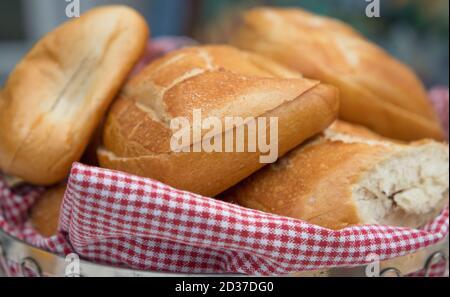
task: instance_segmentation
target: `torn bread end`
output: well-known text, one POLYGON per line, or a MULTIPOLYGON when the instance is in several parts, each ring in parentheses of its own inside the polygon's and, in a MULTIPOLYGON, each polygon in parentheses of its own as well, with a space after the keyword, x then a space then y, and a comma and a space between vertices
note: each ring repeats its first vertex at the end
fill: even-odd
POLYGON ((448 202, 449 188, 449 147, 438 143, 430 143, 425 145, 412 146, 407 149, 395 151, 384 161, 363 175, 359 183, 354 187, 353 194, 354 201, 358 204, 359 213, 363 222, 367 224, 380 224, 418 228, 436 216, 448 202))

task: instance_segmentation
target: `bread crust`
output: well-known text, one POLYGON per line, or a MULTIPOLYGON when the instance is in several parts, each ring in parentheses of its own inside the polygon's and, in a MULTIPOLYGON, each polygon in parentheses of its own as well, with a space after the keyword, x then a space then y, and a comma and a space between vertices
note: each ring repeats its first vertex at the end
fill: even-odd
POLYGON ((36 230, 42 235, 46 237, 50 237, 57 234, 58 228, 59 219, 60 211, 66 189, 67 185, 65 184, 61 184, 45 191, 43 195, 39 198, 35 204, 31 209, 30 218, 31 223, 36 230))
POLYGON ((244 15, 242 24, 231 39, 231 43, 239 48, 259 53, 300 72, 307 77, 319 80, 337 86, 341 93, 341 103, 340 118, 346 121, 364 125, 384 136, 406 141, 410 141, 428 138, 443 140, 444 133, 437 116, 428 100, 424 87, 412 69, 393 58, 386 52, 363 37, 349 26, 337 20, 317 16, 300 9, 257 8, 250 11, 244 15))
POLYGON ((201 108, 203 117, 216 116, 223 120, 225 116, 256 117, 279 117, 279 153, 282 155, 311 136, 321 132, 333 122, 337 115, 339 101, 337 90, 333 87, 321 84, 316 81, 307 80, 260 56, 239 51, 231 47, 219 46, 208 46, 184 49, 171 54, 155 62, 129 83, 109 113, 104 132, 104 146, 98 153, 101 166, 155 179, 177 188, 209 196, 214 196, 232 186, 263 166, 259 161, 260 152, 224 153, 173 153, 170 148, 171 131, 169 125, 170 120, 179 116, 185 116, 192 120, 192 108, 201 108))
MULTIPOLYGON (((294 150, 274 164, 259 171, 223 195, 223 199, 254 209, 289 217, 301 219, 313 224, 336 230, 355 225, 383 223, 370 221, 364 217, 363 212, 355 197, 355 189, 369 172, 390 158, 396 158, 398 154, 411 148, 429 145, 436 145, 440 151, 446 151, 448 164, 448 146, 429 141, 425 141, 407 145, 389 141, 361 127, 354 127, 348 123, 339 122, 327 130, 323 135, 316 138, 294 150)), ((414 215, 414 220, 399 222, 406 227, 418 227, 438 213, 447 199, 443 198, 434 206, 434 212, 421 215, 414 215)), ((392 183, 401 183, 392 176, 392 183)))
POLYGON ((14 70, 0 93, 0 168, 7 173, 21 178, 33 184, 48 185, 56 183, 64 179, 69 172, 72 163, 79 160, 93 132, 134 65, 143 53, 149 32, 146 22, 136 11, 124 6, 107 6, 91 10, 77 19, 69 21, 48 34, 35 45, 14 70))

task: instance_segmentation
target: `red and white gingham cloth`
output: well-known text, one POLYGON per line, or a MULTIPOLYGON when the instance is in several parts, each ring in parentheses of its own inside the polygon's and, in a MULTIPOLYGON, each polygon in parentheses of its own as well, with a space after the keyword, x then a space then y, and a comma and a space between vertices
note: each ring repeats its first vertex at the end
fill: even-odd
POLYGON ((154 271, 193 273, 240 273, 254 275, 282 275, 301 271, 343 266, 354 266, 367 264, 366 257, 373 253, 379 255, 382 260, 405 255, 437 243, 447 237, 449 226, 449 212, 448 207, 430 224, 419 230, 382 226, 359 226, 337 231, 329 230, 297 220, 251 210, 224 202, 177 190, 156 181, 113 171, 77 164, 73 166, 63 204, 60 219, 60 234, 51 238, 41 238, 26 221, 27 210, 40 191, 26 187, 13 192, 0 180, 0 228, 34 245, 61 254, 75 252, 86 259, 94 262, 154 271))

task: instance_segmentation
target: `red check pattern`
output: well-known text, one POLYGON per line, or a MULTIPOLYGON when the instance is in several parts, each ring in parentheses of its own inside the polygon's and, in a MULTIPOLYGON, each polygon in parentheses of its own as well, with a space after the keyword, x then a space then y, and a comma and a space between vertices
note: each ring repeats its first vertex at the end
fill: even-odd
POLYGON ((59 235, 51 238, 42 238, 25 222, 27 210, 42 190, 26 187, 13 192, 0 180, 0 228, 32 244, 60 254, 75 252, 86 259, 98 263, 109 264, 145 270, 187 273, 238 273, 256 275, 280 275, 332 267, 355 266, 367 264, 367 257, 371 254, 377 254, 382 260, 405 255, 437 243, 447 237, 449 226, 449 212, 448 207, 431 223, 420 230, 373 225, 348 228, 340 231, 332 231, 297 220, 260 212, 224 202, 177 190, 156 181, 113 171, 74 164, 71 173, 61 212, 59 235))
POLYGON ((28 214, 31 207, 43 192, 44 188, 33 187, 27 185, 12 189, 9 188, 2 177, 0 172, 0 229, 13 236, 19 239, 46 250, 60 254, 67 254, 72 252, 70 245, 64 236, 60 234, 51 238, 44 238, 34 230, 34 229, 28 221, 28 214))

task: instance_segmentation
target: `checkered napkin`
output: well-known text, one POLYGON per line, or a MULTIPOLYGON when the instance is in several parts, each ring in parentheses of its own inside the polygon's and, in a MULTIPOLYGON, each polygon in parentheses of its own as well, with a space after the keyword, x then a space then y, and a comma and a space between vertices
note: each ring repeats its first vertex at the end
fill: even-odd
POLYGON ((24 188, 12 192, 0 180, 0 228, 30 243, 56 253, 64 254, 75 252, 84 258, 94 262, 154 271, 193 273, 238 273, 256 275, 282 275, 308 270, 313 270, 341 266, 354 266, 367 264, 367 255, 375 253, 382 260, 405 255, 443 240, 448 233, 449 225, 449 212, 448 207, 430 224, 419 230, 381 226, 359 226, 337 231, 332 231, 297 220, 264 213, 244 208, 224 202, 177 190, 156 181, 113 171, 74 164, 71 173, 61 212, 59 234, 51 238, 41 238, 26 221, 26 213, 33 200, 39 195, 40 189, 24 188))

